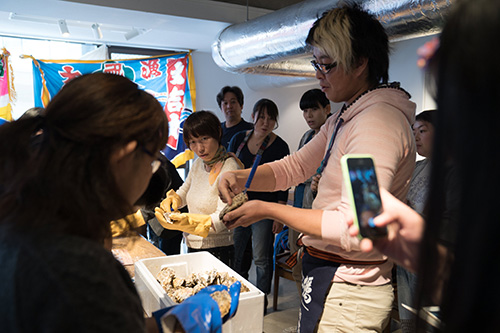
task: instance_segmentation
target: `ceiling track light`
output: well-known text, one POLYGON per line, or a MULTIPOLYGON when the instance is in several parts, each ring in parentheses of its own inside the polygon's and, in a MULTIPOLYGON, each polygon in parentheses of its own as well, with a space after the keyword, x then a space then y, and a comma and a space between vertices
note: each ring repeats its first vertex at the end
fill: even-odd
POLYGON ((97 23, 93 23, 91 27, 93 31, 95 39, 102 39, 103 37, 103 36, 100 25, 97 23))
POLYGON ((62 35, 62 36, 66 37, 70 36, 70 35, 66 21, 64 19, 60 19, 59 21, 58 19, 58 24, 60 31, 62 35))
POLYGON ((127 41, 141 35, 148 33, 150 29, 126 26, 96 23, 71 20, 53 18, 49 17, 22 15, 13 12, 9 12, 9 20, 17 20, 27 22, 47 24, 57 24, 63 37, 70 37, 68 25, 74 28, 83 28, 88 29, 89 25, 91 26, 95 39, 103 39, 103 35, 102 30, 113 33, 122 33, 127 41))
POLYGON ((140 35, 141 33, 140 31, 135 28, 133 28, 133 29, 129 31, 124 34, 125 39, 128 40, 132 39, 140 35))

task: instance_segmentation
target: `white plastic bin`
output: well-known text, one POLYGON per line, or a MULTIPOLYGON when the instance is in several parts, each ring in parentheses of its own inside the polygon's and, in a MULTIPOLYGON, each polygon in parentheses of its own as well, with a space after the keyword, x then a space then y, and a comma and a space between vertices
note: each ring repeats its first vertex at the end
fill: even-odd
POLYGON ((248 287, 251 291, 240 294, 238 310, 235 316, 224 324, 222 329, 224 333, 231 332, 263 332, 263 324, 264 294, 257 288, 211 254, 207 252, 197 252, 193 253, 146 259, 135 262, 135 284, 142 301, 143 308, 149 316, 153 312, 162 308, 176 304, 166 293, 156 279, 156 277, 161 268, 167 266, 171 268, 175 271, 177 276, 186 277, 193 273, 201 273, 215 269, 219 272, 227 272, 236 278, 248 287))

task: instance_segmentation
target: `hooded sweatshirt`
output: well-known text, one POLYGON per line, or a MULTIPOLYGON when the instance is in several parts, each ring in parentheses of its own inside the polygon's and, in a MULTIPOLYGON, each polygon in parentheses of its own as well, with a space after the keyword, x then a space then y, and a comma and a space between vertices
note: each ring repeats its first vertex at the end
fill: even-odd
MULTIPOLYGON (((329 252, 351 260, 368 261, 377 261, 388 259, 375 251, 368 253, 360 252, 358 238, 349 236, 346 216, 351 216, 348 194, 343 179, 340 160, 344 154, 373 154, 379 184, 401 200, 405 199, 415 164, 416 152, 414 138, 411 127, 415 117, 415 104, 409 100, 410 96, 404 90, 393 87, 385 87, 372 90, 362 95, 345 110, 341 116, 344 120, 335 139, 327 165, 323 171, 318 186, 318 193, 311 208, 323 210, 321 237, 304 236, 302 240, 305 245, 329 252)), ((273 171, 276 179, 276 190, 285 189, 298 184, 314 175, 326 153, 338 117, 338 113, 328 119, 314 138, 300 150, 281 160, 269 164, 273 171)), ((380 285, 390 282, 393 263, 389 260, 382 264, 376 265, 340 265, 334 277, 334 282, 346 282, 363 285, 380 285)))

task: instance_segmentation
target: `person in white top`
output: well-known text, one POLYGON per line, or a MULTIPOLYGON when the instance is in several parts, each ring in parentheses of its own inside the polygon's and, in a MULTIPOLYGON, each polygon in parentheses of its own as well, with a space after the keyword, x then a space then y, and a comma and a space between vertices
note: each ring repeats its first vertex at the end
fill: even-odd
MULTIPOLYGON (((189 252, 208 251, 227 265, 232 268, 234 264, 234 252, 233 231, 227 229, 219 218, 219 213, 226 206, 218 196, 217 183, 219 176, 222 172, 240 169, 240 162, 233 154, 227 153, 221 142, 222 131, 219 119, 211 111, 198 111, 191 114, 185 121, 183 131, 183 137, 186 144, 198 157, 195 161, 184 184, 176 191, 171 190, 167 193, 167 197, 160 205, 163 212, 175 211, 187 205, 189 213, 183 215, 189 219, 189 226, 206 225, 207 227, 201 234, 192 229, 179 229, 184 231, 184 238, 189 252)), ((161 214, 155 214, 165 228, 175 228, 179 225, 167 223, 161 214)))

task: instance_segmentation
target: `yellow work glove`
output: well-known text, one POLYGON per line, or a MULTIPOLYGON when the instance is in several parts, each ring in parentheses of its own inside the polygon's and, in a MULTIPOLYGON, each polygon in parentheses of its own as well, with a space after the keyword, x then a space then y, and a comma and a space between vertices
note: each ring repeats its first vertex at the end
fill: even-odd
POLYGON ((160 205, 161 209, 165 212, 169 213, 173 211, 174 212, 179 212, 178 207, 182 204, 182 200, 181 199, 173 189, 172 189, 167 192, 167 194, 166 199, 163 200, 160 205))
POLYGON ((165 211, 161 208, 156 207, 155 210, 155 215, 157 219, 160 223, 162 227, 166 229, 173 230, 178 230, 195 235, 203 237, 207 237, 209 231, 212 224, 212 220, 209 215, 186 213, 171 213, 167 216, 170 223, 164 215, 165 211))
POLYGON ((110 225, 111 229, 112 237, 117 237, 125 235, 130 229, 130 227, 134 229, 138 228, 144 225, 145 221, 140 209, 136 213, 126 216, 128 217, 117 220, 111 221, 110 225), (128 221, 125 219, 128 218, 128 221))

